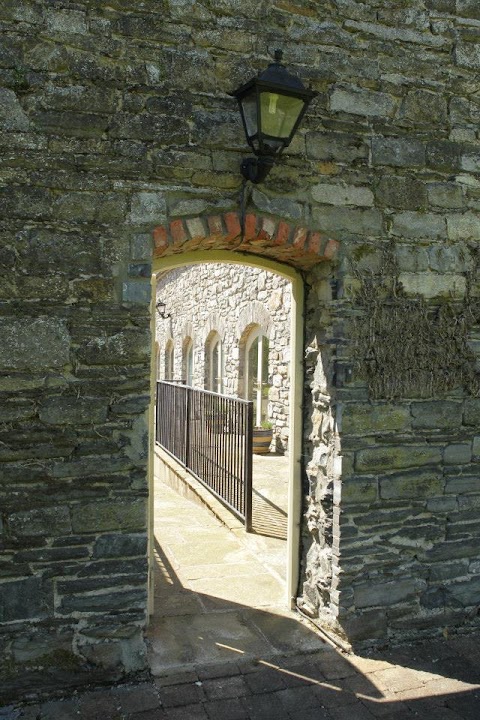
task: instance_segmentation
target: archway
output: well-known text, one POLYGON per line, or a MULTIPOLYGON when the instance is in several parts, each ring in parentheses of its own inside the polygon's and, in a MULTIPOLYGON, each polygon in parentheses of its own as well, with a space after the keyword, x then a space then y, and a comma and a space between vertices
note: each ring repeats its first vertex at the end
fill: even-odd
POLYGON ((270 216, 247 214, 243 222, 238 213, 232 212, 223 215, 172 220, 168 225, 155 228, 154 233, 155 246, 153 268, 154 273, 193 264, 222 262, 244 264, 267 269, 288 278, 292 284, 292 326, 291 330, 292 378, 290 398, 291 440, 289 459, 290 488, 288 505, 287 582, 287 599, 290 604, 294 603, 298 587, 300 567, 301 495, 301 473, 303 446, 302 433, 304 348, 303 325, 304 301, 304 272, 314 268, 321 263, 334 258, 338 250, 338 242, 323 235, 270 216))

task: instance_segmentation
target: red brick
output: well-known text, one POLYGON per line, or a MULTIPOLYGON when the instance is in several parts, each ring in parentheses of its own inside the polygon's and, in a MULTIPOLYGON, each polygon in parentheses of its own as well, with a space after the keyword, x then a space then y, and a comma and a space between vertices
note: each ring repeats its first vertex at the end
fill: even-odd
POLYGON ((324 243, 324 239, 320 232, 314 232, 310 234, 308 245, 308 249, 309 251, 322 256, 322 248, 324 243))
POLYGON ((166 248, 168 245, 168 237, 167 230, 165 226, 158 226, 153 230, 153 234, 154 244, 155 248, 166 248))
POLYGON ((239 218, 238 213, 234 212, 224 213, 224 218, 227 229, 227 235, 231 238, 238 237, 241 233, 241 227, 239 218))
POLYGON ((255 238, 257 233, 257 228, 256 230, 257 222, 257 216, 253 213, 248 213, 245 218, 245 239, 249 240, 255 238))
POLYGON ((290 224, 284 221, 280 221, 278 225, 277 231, 275 239, 275 245, 283 245, 287 243, 289 238, 291 228, 290 224))
POLYGON ((175 244, 182 244, 189 238, 184 227, 183 222, 180 218, 170 223, 170 230, 173 240, 175 244))

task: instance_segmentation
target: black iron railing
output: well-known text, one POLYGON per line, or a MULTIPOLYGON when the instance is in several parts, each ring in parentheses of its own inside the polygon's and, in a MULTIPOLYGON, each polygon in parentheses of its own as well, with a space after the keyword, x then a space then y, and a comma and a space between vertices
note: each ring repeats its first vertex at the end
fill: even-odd
POLYGON ((245 522, 247 530, 251 529, 252 489, 252 450, 253 406, 252 402, 161 380, 157 385, 156 424, 156 442, 160 445, 200 481, 232 511, 245 522))

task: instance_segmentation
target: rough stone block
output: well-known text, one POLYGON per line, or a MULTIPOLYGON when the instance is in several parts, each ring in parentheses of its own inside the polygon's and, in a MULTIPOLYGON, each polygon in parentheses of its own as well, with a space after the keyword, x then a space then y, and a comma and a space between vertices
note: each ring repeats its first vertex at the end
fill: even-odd
POLYGON ((469 560, 461 560, 448 563, 435 564, 431 566, 430 573, 430 578, 432 582, 446 580, 467 575, 469 566, 469 560))
POLYGON ((444 463, 450 465, 458 465, 470 463, 472 458, 472 447, 471 443, 454 443, 445 447, 444 456, 444 463))
POLYGON ((470 212, 471 213, 453 214, 447 215, 447 234, 449 239, 455 241, 463 241, 468 239, 472 239, 478 241, 480 238, 480 219, 478 215, 470 212))
POLYGON ((10 132, 20 132, 28 130, 30 124, 27 116, 23 110, 15 93, 11 90, 6 88, 0 87, 0 127, 3 131, 10 132))
POLYGON ((461 165, 461 146, 456 143, 448 141, 435 141, 427 144, 426 153, 427 166, 445 172, 452 172, 460 169, 461 165))
POLYGON ((380 166, 384 165, 396 167, 422 167, 425 163, 425 147, 423 143, 417 140, 406 138, 395 138, 376 136, 372 138, 372 161, 374 165, 380 166))
POLYGON ((426 559, 430 562, 436 562, 467 558, 473 556, 478 556, 478 538, 471 538, 439 543, 435 545, 430 549, 426 551, 426 559))
POLYGON ((87 34, 87 26, 85 13, 77 10, 55 9, 46 9, 46 23, 49 31, 54 32, 71 34, 87 34))
POLYGON ((477 20, 480 20, 480 6, 476 0, 456 0, 456 8, 460 16, 477 20))
POLYGON ((475 426, 480 427, 480 398, 470 398, 465 401, 464 408, 464 424, 470 426, 475 426))
POLYGON ((147 549, 147 540, 146 535, 140 534, 107 534, 98 538, 94 544, 93 555, 96 558, 139 556, 145 556, 147 549))
POLYGON ((354 614, 349 614, 344 617, 340 616, 339 621, 345 632, 351 641, 359 642, 363 640, 368 640, 374 637, 381 639, 387 636, 387 620, 386 613, 378 608, 373 611, 367 611, 354 614))
POLYGON ((150 355, 151 350, 150 341, 150 333, 138 329, 126 330, 104 337, 94 337, 86 341, 77 351, 79 360, 90 365, 119 365, 123 366, 130 363, 145 361, 150 355))
POLYGON ((0 369, 18 369, 33 368, 37 371, 42 368, 56 368, 61 367, 69 362, 70 345, 70 338, 65 320, 45 317, 40 317, 33 320, 29 319, 18 319, 6 317, 0 319, 0 345, 2 349, 0 356, 0 369))
POLYGON ((13 217, 27 219, 45 219, 51 217, 51 204, 52 198, 50 190, 38 187, 18 185, 17 186, 0 187, 0 213, 5 217, 13 217))
POLYGON ((72 526, 73 532, 89 533, 122 530, 143 531, 146 526, 146 501, 142 498, 132 501, 116 501, 80 504, 72 507, 72 526))
POLYGON ((366 159, 368 156, 368 147, 362 136, 357 137, 353 135, 310 132, 306 134, 306 147, 308 157, 315 160, 323 160, 341 162, 352 162, 359 159, 366 159))
MULTIPOLYGON (((458 185, 454 183, 445 182, 443 183, 432 183, 427 186, 428 201, 433 206, 437 206, 443 208, 453 209, 463 207, 464 203, 464 198, 462 188, 458 185)), ((448 226, 448 217, 447 219, 447 228, 448 226)))
POLYGON ((96 456, 80 457, 73 461, 55 462, 52 469, 52 475, 56 478, 64 478, 68 477, 79 478, 93 477, 97 475, 111 475, 115 473, 126 472, 131 471, 132 463, 130 459, 126 457, 115 457, 96 454, 96 456))
POLYGON ((347 233, 351 235, 376 236, 381 236, 383 229, 383 223, 382 214, 378 211, 373 209, 365 210, 360 210, 355 208, 339 207, 314 207, 312 213, 315 224, 323 233, 330 233, 338 238, 342 238, 342 234, 347 233))
POLYGON ((354 585, 354 592, 355 606, 359 608, 378 606, 389 606, 400 602, 404 602, 418 595, 427 583, 423 580, 414 578, 410 579, 400 579, 389 582, 381 583, 370 583, 367 585, 354 585))
POLYGON ((355 466, 356 470, 361 471, 392 470, 397 469, 440 464, 442 457, 440 448, 429 446, 417 446, 401 445, 399 446, 390 446, 372 447, 357 451, 355 459, 355 466))
POLYGON ((10 580, 0 584, 0 620, 3 622, 9 622, 30 619, 41 619, 46 617, 51 613, 53 604, 53 595, 52 591, 46 591, 43 586, 40 578, 32 577, 22 579, 10 580))
POLYGON ((429 498, 427 501, 427 510, 435 514, 440 513, 446 513, 454 511, 458 509, 457 501, 455 497, 439 497, 429 498))
POLYGON ((41 405, 39 413, 40 420, 49 424, 60 425, 88 425, 105 422, 107 418, 108 408, 108 401, 103 399, 61 395, 61 396, 51 398, 41 405))
POLYGON ((39 274, 51 275, 53 268, 56 273, 61 273, 67 277, 76 278, 80 275, 103 275, 106 269, 102 255, 101 245, 97 237, 84 233, 74 232, 66 233, 43 228, 26 231, 21 235, 21 241, 20 252, 23 265, 30 274, 35 276, 39 274))
POLYGON ((341 501, 346 506, 356 504, 370 504, 377 501, 378 497, 378 480, 370 478, 351 477, 349 478, 344 478, 341 484, 341 501))
POLYGON ((373 194, 369 188, 360 186, 346 185, 335 183, 330 184, 322 183, 312 187, 312 198, 319 203, 331 205, 349 205, 361 207, 366 207, 373 206, 374 202, 374 198, 373 194))
POLYGON ((465 273, 472 269, 473 263, 473 258, 466 245, 458 241, 453 246, 449 246, 442 243, 438 245, 428 246, 427 251, 429 267, 434 271, 442 273, 465 273))
POLYGON ((145 304, 149 304, 151 299, 151 284, 152 283, 138 280, 130 280, 122 284, 122 299, 124 303, 145 304))
POLYGON ((401 273, 416 273, 428 270, 429 268, 428 254, 426 248, 408 244, 396 244, 395 249, 395 254, 398 264, 398 268, 401 273))
POLYGON ((68 192, 70 193, 63 193, 56 201, 54 207, 54 212, 57 217, 67 221, 78 222, 92 222, 108 224, 123 220, 126 212, 126 201, 125 196, 121 193, 68 192))
POLYGON ((463 475, 463 474, 456 477, 447 477, 445 489, 445 493, 456 495, 468 493, 475 493, 480 491, 480 481, 477 475, 474 474, 470 475, 463 475))
POLYGON ((477 41, 477 43, 459 40, 456 45, 455 50, 455 60, 460 67, 476 70, 480 69, 480 48, 477 41))
POLYGON ((150 192, 145 191, 136 193, 132 196, 130 213, 127 220, 131 223, 138 224, 158 225, 166 222, 166 201, 164 195, 158 192, 150 192))
POLYGON ((412 403, 411 409, 412 413, 412 426, 415 428, 429 429, 446 428, 459 428, 462 422, 462 405, 460 402, 444 401, 432 401, 430 402, 412 403))
POLYGON ((417 472, 387 477, 380 480, 380 495, 382 499, 394 499, 398 498, 409 499, 422 499, 443 494, 445 482, 441 474, 425 472, 417 472))
POLYGON ((413 273, 403 272, 399 274, 399 279, 406 293, 414 295, 422 295, 427 298, 433 298, 437 297, 461 299, 465 296, 466 288, 466 280, 464 275, 456 274, 443 275, 439 273, 413 273))
POLYGON ((355 87, 344 88, 336 87, 333 91, 330 100, 330 107, 333 112, 342 112, 370 117, 391 117, 395 110, 397 105, 396 101, 392 96, 385 93, 369 90, 363 88, 355 87))
POLYGON ((447 120, 448 111, 446 98, 440 93, 428 91, 420 89, 415 89, 407 92, 400 111, 400 117, 403 121, 407 121, 417 128, 420 125, 445 125, 447 120))
POLYGON ((131 244, 131 260, 151 260, 153 248, 153 243, 151 234, 147 233, 137 234, 132 237, 131 244))
POLYGON ((449 584, 447 587, 448 594, 452 596, 454 600, 461 603, 465 607, 478 607, 478 600, 480 593, 480 576, 472 577, 465 581, 456 583, 449 584))
POLYGON ((171 116, 158 116, 145 113, 136 115, 129 113, 117 113, 113 118, 108 131, 112 138, 131 139, 139 141, 162 142, 173 144, 179 143, 180 144, 188 142, 189 136, 189 128, 187 122, 182 118, 171 116))
POLYGON ((409 428, 411 420, 409 407, 407 406, 384 404, 345 404, 343 409, 341 429, 344 434, 350 434, 361 435, 373 432, 386 432, 394 430, 405 430, 409 428))
POLYGON ((409 211, 405 211, 394 216, 392 230, 393 234, 405 238, 432 238, 430 239, 444 238, 446 233, 446 227, 444 218, 438 215, 409 211))
POLYGON ((392 176, 385 175, 381 177, 375 190, 375 197, 378 203, 383 206, 408 210, 415 210, 425 207, 426 203, 426 191, 424 183, 412 177, 392 176))
POLYGON ((472 452, 474 461, 475 460, 479 460, 480 458, 480 436, 475 436, 473 439, 473 445, 472 452))
POLYGON ((60 606, 57 608, 57 612, 62 615, 69 614, 73 612, 88 613, 97 613, 131 609, 144 607, 146 602, 146 589, 124 589, 117 592, 106 592, 99 594, 71 595, 67 595, 62 598, 60 606))
POLYGON ((55 506, 57 507, 41 508, 13 513, 8 518, 9 529, 14 536, 21 537, 28 536, 49 537, 62 535, 71 533, 71 526, 69 510, 67 506, 55 506))

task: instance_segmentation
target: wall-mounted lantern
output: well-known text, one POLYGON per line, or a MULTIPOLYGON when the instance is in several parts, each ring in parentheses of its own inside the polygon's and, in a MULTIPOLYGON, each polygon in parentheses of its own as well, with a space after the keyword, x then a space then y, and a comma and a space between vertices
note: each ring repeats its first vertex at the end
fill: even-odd
POLYGON ((156 304, 156 308, 159 315, 162 319, 167 319, 171 317, 171 313, 166 314, 166 305, 164 301, 158 300, 156 304))
POLYGON ((286 68, 281 62, 283 54, 281 50, 275 50, 275 61, 269 65, 267 69, 230 94, 237 98, 247 141, 257 157, 242 159, 241 171, 244 178, 258 184, 264 179, 285 147, 289 145, 311 101, 318 93, 306 88, 298 77, 288 72, 286 68))

